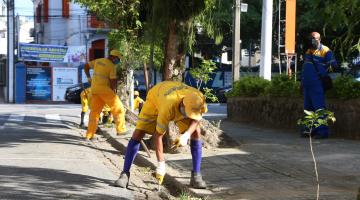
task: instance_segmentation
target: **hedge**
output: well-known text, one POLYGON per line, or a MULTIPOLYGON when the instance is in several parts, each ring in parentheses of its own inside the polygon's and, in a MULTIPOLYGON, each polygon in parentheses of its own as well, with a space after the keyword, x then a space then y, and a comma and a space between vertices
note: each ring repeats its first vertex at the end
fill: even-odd
MULTIPOLYGON (((288 77, 287 75, 278 75, 273 77, 271 81, 266 80, 260 77, 245 77, 234 83, 233 88, 230 92, 225 95, 228 97, 255 97, 259 96, 274 97, 301 97, 300 86, 300 82, 296 80, 292 77, 288 77)), ((331 98, 344 100, 355 99, 360 98, 360 82, 356 81, 353 77, 349 76, 338 76, 333 82, 334 87, 326 93, 327 97, 331 98)))

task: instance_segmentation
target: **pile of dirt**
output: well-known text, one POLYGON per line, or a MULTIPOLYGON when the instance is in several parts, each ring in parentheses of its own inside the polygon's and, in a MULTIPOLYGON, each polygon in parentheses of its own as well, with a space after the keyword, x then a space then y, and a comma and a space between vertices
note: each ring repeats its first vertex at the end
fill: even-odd
MULTIPOLYGON (((203 147, 209 149, 218 147, 221 142, 223 133, 219 128, 219 123, 221 122, 217 122, 217 124, 212 123, 209 121, 204 119, 200 121, 201 131, 203 143, 203 147)), ((173 148, 173 142, 176 138, 180 136, 180 133, 178 127, 172 122, 170 122, 169 126, 169 130, 167 134, 163 137, 164 151, 164 152, 169 153, 179 153, 188 152, 189 148, 185 147, 173 148)), ((126 121, 133 125, 135 125, 138 118, 136 114, 129 110, 128 110, 126 114, 126 121)), ((154 137, 151 138, 145 141, 145 142, 150 149, 155 149, 155 142, 153 138, 154 137)))

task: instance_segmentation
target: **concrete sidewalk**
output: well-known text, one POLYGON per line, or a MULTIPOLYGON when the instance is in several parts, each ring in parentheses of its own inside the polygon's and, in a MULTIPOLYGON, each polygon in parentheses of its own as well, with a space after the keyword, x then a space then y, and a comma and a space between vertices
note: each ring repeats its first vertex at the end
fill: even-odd
MULTIPOLYGON (((227 121, 223 121, 220 128, 229 136, 242 145, 232 148, 221 147, 214 149, 203 149, 202 173, 209 186, 207 190, 198 190, 189 188, 190 172, 192 167, 191 154, 166 154, 167 172, 165 183, 180 190, 184 190, 195 196, 211 199, 235 199, 284 200, 293 199, 297 200, 316 199, 316 187, 314 169, 309 144, 309 139, 300 137, 294 132, 261 128, 227 121)), ((360 185, 360 141, 334 139, 314 140, 314 149, 318 164, 320 180, 320 199, 333 200, 356 200, 357 192, 360 185)), ((103 129, 103 133, 117 149, 124 153, 131 135, 115 136, 112 129, 103 129)), ((155 153, 152 151, 152 158, 148 158, 144 151, 140 151, 135 162, 141 165, 146 165, 155 169, 157 164, 155 153)))

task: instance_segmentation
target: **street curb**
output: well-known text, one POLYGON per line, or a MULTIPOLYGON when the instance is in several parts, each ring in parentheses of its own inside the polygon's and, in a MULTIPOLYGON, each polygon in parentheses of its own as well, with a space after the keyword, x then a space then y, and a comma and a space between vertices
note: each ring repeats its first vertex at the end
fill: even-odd
MULTIPOLYGON (((181 192, 185 192, 191 195, 191 196, 200 198, 202 197, 206 197, 209 195, 203 195, 196 192, 197 189, 189 188, 189 186, 185 184, 182 183, 176 179, 176 176, 172 176, 171 173, 167 173, 165 176, 163 185, 164 183, 170 191, 181 192)), ((123 141, 120 141, 113 137, 113 135, 106 130, 102 128, 100 128, 100 132, 114 148, 121 152, 124 156, 126 151, 127 145, 127 141, 125 145, 123 141)), ((157 162, 152 161, 151 159, 146 156, 142 154, 138 153, 134 161, 134 164, 142 166, 150 167, 155 170, 157 166, 157 162)), ((170 169, 170 171, 175 171, 177 170, 169 166, 166 167, 170 169)), ((120 138, 123 139, 127 139, 125 138, 120 138)))

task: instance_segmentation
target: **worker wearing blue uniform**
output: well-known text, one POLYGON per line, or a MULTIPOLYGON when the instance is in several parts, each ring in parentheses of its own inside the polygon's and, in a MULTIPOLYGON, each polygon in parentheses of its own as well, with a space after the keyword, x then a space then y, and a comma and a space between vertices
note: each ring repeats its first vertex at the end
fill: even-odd
MULTIPOLYGON (((331 50, 320 42, 321 41, 320 34, 316 32, 313 32, 310 34, 311 38, 311 48, 307 50, 304 56, 304 63, 302 71, 302 75, 301 79, 303 88, 304 100, 304 110, 315 111, 319 109, 325 109, 325 92, 321 82, 320 77, 326 76, 330 72, 338 66, 333 54, 331 50)), ((312 134, 316 138, 328 138, 328 126, 321 126, 316 128, 312 134)), ((306 136, 303 132, 301 136, 306 136)))

